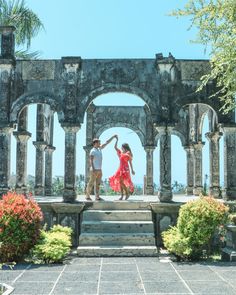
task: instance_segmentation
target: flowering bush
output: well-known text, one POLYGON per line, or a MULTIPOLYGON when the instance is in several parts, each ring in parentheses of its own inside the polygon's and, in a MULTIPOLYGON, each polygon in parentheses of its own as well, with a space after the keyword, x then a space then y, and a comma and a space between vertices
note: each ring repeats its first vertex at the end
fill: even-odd
POLYGON ((163 233, 163 239, 165 247, 171 252, 182 258, 195 259, 199 258, 202 254, 202 250, 207 248, 210 253, 210 246, 213 237, 217 230, 222 236, 224 224, 227 222, 229 208, 222 203, 216 200, 212 197, 202 197, 197 200, 191 201, 182 206, 180 209, 177 226, 163 233))
POLYGON ((17 194, 14 192, 8 192, 0 201, 0 262, 18 261, 25 253, 26 255, 32 246, 36 243, 40 233, 40 223, 42 219, 42 213, 40 208, 34 200, 30 197, 28 198, 23 195, 17 194))

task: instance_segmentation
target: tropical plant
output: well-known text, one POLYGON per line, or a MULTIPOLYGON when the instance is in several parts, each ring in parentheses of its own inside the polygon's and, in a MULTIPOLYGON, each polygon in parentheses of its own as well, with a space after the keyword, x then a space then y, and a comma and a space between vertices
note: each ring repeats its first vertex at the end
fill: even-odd
POLYGON ((30 197, 26 197, 23 195, 17 194, 13 192, 8 192, 0 201, 0 262, 5 262, 18 261, 22 258, 24 254, 27 254, 31 247, 33 247, 39 237, 42 218, 42 213, 40 208, 34 200, 30 197))
POLYGON ((70 252, 70 248, 72 244, 71 239, 72 229, 68 227, 64 227, 60 225, 54 225, 49 231, 41 230, 40 238, 38 243, 33 247, 31 254, 34 260, 41 262, 48 263, 61 262, 64 257, 70 252))
POLYGON ((229 208, 222 203, 216 200, 212 197, 200 197, 199 199, 188 202, 180 208, 177 226, 171 228, 163 233, 162 235, 165 247, 171 252, 183 259, 197 259, 202 256, 204 250, 210 254, 212 250, 211 245, 213 237, 217 231, 222 235, 224 226, 228 220, 228 214, 229 208))
POLYGON ((41 21, 37 15, 30 9, 26 5, 25 0, 0 0, 0 26, 15 26, 16 28, 15 36, 18 49, 15 54, 20 58, 34 58, 38 56, 39 52, 33 52, 29 53, 28 51, 31 44, 32 38, 36 36, 41 29, 43 29, 43 25, 41 21), (25 45, 27 49, 22 49, 25 45))
POLYGON ((223 104, 222 109, 225 113, 235 108, 236 84, 236 68, 235 64, 236 58, 236 0, 188 0, 184 8, 176 10, 172 14, 176 16, 190 16, 191 18, 192 25, 198 28, 198 36, 196 41, 210 47, 210 53, 211 59, 210 61, 211 69, 210 73, 202 77, 202 84, 198 90, 200 90, 211 80, 216 80, 218 89, 216 93, 213 94, 213 97, 219 97, 223 104))

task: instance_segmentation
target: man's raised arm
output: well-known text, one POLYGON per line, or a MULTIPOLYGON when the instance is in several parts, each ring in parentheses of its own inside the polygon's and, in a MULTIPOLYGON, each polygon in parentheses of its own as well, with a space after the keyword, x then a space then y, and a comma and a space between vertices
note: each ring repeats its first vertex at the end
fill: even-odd
POLYGON ((108 139, 105 143, 100 146, 101 149, 105 148, 113 139, 114 137, 115 139, 116 135, 113 135, 112 137, 108 139))

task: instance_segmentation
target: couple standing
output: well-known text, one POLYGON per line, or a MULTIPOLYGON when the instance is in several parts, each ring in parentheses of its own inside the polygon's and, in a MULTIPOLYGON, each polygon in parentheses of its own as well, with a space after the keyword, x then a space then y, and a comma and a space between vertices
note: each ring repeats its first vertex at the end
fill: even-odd
POLYGON ((122 200, 125 193, 125 200, 128 200, 130 193, 133 193, 134 189, 133 183, 132 183, 131 179, 129 165, 133 176, 135 173, 133 169, 132 162, 133 155, 129 146, 127 143, 122 144, 120 151, 117 146, 118 140, 118 136, 114 135, 103 144, 97 138, 93 139, 93 147, 90 153, 90 178, 86 190, 86 201, 92 201, 90 194, 95 182, 96 183, 95 192, 96 192, 95 199, 96 201, 102 200, 99 195, 99 191, 102 175, 102 149, 105 148, 115 137, 115 143, 114 147, 117 152, 118 158, 119 156, 120 163, 119 167, 115 174, 109 178, 109 184, 113 190, 121 193, 119 200, 122 200))

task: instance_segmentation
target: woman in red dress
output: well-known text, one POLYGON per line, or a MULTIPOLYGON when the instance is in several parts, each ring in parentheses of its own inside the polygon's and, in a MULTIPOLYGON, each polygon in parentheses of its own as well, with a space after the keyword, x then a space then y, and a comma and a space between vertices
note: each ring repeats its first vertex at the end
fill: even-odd
POLYGON ((118 136, 116 136, 116 140, 114 148, 116 149, 120 162, 119 168, 113 176, 109 178, 109 182, 111 187, 114 191, 121 192, 121 196, 118 200, 122 200, 125 192, 125 200, 128 200, 131 192, 132 194, 134 190, 134 186, 131 179, 129 166, 130 164, 131 171, 134 176, 135 173, 133 169, 132 162, 132 160, 133 156, 130 148, 128 144, 126 143, 122 144, 122 152, 121 150, 117 148, 118 136))

